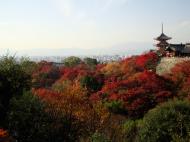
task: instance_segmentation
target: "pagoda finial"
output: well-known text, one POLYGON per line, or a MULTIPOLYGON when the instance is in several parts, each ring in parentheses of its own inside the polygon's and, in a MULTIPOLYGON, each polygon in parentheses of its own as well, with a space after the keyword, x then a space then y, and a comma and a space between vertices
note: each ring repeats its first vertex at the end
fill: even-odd
POLYGON ((162 24, 162 34, 163 32, 163 22, 162 24))

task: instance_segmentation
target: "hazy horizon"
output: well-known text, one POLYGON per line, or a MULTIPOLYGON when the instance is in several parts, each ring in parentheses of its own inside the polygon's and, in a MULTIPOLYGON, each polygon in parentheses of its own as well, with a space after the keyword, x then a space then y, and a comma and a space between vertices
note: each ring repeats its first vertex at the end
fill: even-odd
POLYGON ((24 49, 20 51, 14 49, 12 50, 8 50, 5 48, 3 49, 4 51, 0 53, 0 55, 7 55, 5 54, 20 56, 30 56, 28 57, 37 56, 93 56, 112 55, 128 55, 126 56, 141 54, 155 48, 151 43, 126 43, 126 44, 114 46, 112 47, 94 48, 64 48, 60 49, 46 48, 40 48, 24 49))
POLYGON ((20 56, 24 55, 31 56, 47 56, 82 55, 101 55, 106 54, 110 55, 119 54, 138 54, 151 49, 156 49, 153 45, 156 42, 152 39, 161 34, 161 23, 164 22, 164 32, 169 36, 173 38, 170 42, 173 43, 190 42, 189 34, 190 28, 190 13, 188 12, 190 1, 188 0, 161 0, 157 1, 149 0, 26 0, 8 0, 0 2, 0 55, 5 54, 8 52, 17 54, 20 56))

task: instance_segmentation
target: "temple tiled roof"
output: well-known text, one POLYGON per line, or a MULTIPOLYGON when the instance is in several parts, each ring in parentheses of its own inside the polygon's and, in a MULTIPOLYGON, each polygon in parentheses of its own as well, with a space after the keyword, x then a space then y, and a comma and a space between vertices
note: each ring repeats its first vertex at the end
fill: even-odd
POLYGON ((190 53, 190 44, 186 44, 182 52, 183 53, 190 53))
POLYGON ((160 41, 169 40, 173 38, 167 36, 163 33, 158 37, 154 39, 160 41))
POLYGON ((188 53, 189 55, 190 51, 190 44, 169 44, 169 45, 166 49, 166 51, 170 51, 168 50, 177 52, 182 53, 188 53))

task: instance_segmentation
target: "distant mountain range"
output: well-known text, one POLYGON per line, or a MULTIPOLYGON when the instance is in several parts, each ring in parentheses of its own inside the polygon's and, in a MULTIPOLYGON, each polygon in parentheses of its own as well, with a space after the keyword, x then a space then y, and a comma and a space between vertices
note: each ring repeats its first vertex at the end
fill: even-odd
POLYGON ((15 52, 17 56, 26 56, 30 57, 37 56, 94 56, 113 55, 123 55, 127 56, 140 54, 144 52, 151 50, 149 49, 154 49, 153 45, 150 43, 138 42, 140 43, 133 42, 129 42, 131 43, 119 44, 111 47, 99 48, 90 48, 86 49, 82 48, 64 48, 60 49, 56 48, 38 48, 26 49, 28 48, 18 50, 13 48, 11 49, 2 49, 1 55, 7 53, 7 51, 11 54, 15 54, 15 52))

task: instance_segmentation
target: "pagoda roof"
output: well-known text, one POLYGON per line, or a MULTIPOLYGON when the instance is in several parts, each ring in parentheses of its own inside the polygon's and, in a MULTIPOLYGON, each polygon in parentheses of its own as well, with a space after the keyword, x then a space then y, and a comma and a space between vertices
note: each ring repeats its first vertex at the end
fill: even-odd
POLYGON ((158 37, 154 39, 160 41, 166 40, 169 40, 173 38, 167 36, 163 33, 158 37))
POLYGON ((159 43, 155 45, 158 47, 168 46, 170 44, 165 41, 161 41, 163 42, 159 42, 159 43))

